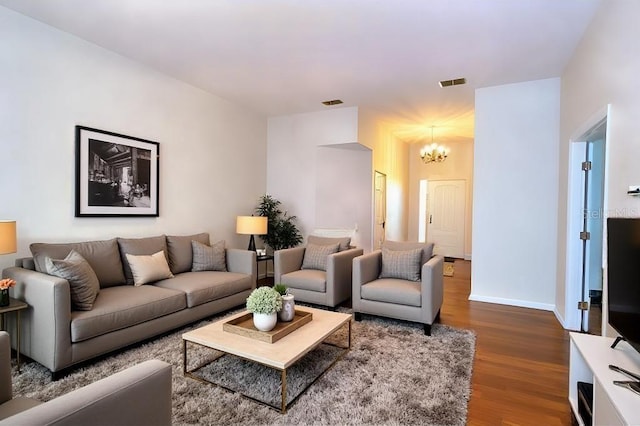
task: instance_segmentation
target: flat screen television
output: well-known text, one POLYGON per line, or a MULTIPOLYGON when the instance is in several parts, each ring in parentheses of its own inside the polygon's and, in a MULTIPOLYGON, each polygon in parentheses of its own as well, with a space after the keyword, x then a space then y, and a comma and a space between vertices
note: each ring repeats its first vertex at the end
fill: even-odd
MULTIPOLYGON (((640 218, 608 218, 607 223, 607 238, 608 252, 607 256, 608 268, 608 310, 609 324, 634 348, 640 353, 640 218)), ((614 345, 620 340, 616 340, 614 345)))

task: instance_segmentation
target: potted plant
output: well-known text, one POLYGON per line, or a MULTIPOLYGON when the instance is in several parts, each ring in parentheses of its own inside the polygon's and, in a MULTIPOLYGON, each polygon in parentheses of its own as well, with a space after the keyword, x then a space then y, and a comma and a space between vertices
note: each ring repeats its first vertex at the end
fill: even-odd
POLYGON ((292 321, 295 315, 295 308, 294 295, 288 293, 288 288, 283 284, 277 284, 273 287, 281 296, 283 301, 283 305, 281 309, 278 314, 278 319, 283 322, 288 322, 292 321))
POLYGON ((253 313, 253 321, 256 328, 261 331, 269 331, 274 328, 277 322, 277 312, 282 309, 282 297, 277 291, 272 288, 267 286, 263 286, 256 289, 251 293, 247 299, 246 307, 249 312, 253 313))
POLYGON ((0 280, 0 306, 4 307, 10 305, 9 289, 15 286, 16 282, 15 280, 8 278, 5 279, 0 280))
POLYGON ((260 236, 263 242, 267 245, 274 251, 294 247, 302 242, 302 236, 295 223, 296 216, 289 216, 287 212, 280 209, 281 202, 270 195, 266 194, 261 197, 258 205, 254 211, 260 216, 266 216, 268 220, 267 234, 260 236))

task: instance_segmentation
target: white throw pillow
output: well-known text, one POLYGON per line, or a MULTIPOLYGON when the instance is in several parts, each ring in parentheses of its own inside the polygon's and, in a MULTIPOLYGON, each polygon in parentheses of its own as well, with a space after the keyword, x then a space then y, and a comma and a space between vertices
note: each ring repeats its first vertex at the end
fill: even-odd
POLYGON ((133 255, 126 253, 126 257, 131 269, 134 280, 134 285, 138 286, 164 279, 173 277, 165 256, 164 251, 160 251, 152 255, 133 255))

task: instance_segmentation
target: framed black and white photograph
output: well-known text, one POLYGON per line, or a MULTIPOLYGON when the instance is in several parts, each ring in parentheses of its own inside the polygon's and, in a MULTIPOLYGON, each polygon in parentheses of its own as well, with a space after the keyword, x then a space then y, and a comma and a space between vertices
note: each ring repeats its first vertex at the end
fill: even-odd
POLYGON ((159 174, 159 143, 120 134, 76 125, 76 217, 145 216, 158 216, 159 174))

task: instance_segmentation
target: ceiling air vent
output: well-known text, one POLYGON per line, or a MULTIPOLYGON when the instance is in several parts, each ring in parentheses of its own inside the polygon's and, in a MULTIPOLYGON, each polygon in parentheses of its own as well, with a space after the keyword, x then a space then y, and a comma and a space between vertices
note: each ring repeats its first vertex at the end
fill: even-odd
POLYGON ((329 106, 338 105, 343 103, 343 101, 338 99, 334 99, 334 100, 323 101, 322 104, 326 105, 324 106, 329 106))
POLYGON ((456 78, 458 79, 444 80, 439 82, 440 87, 443 88, 458 85, 466 84, 466 79, 464 78, 456 78))

